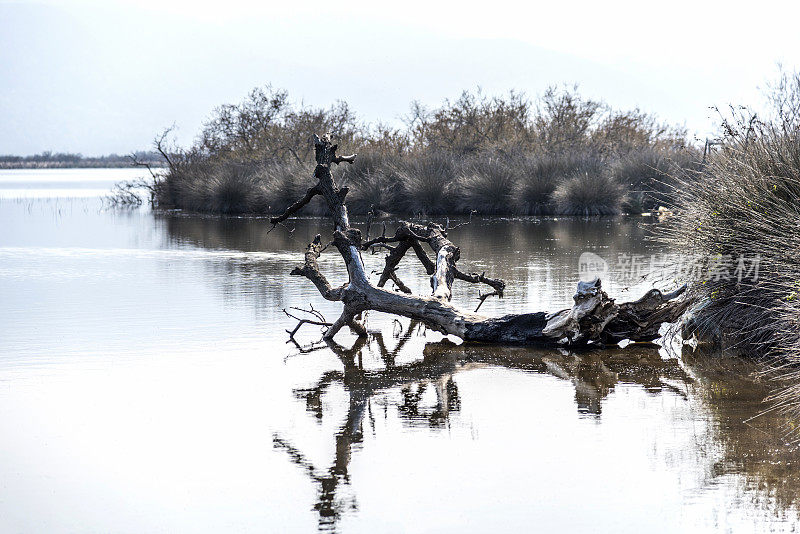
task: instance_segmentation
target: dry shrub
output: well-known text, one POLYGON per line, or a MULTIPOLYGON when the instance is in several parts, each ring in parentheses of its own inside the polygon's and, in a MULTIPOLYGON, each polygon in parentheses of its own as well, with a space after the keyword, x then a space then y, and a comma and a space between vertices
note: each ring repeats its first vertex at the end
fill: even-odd
MULTIPOLYGON (((744 276, 741 281, 735 276, 688 281, 697 302, 688 331, 721 344, 724 349, 769 360, 800 364, 800 174, 800 75, 784 76, 772 91, 773 115, 765 121, 745 110, 723 122, 723 147, 709 158, 708 164, 699 176, 681 180, 679 184, 678 211, 663 237, 671 246, 687 255, 705 257, 760 258, 758 277, 744 276)), ((800 385, 779 395, 780 402, 789 407, 796 407, 800 398, 800 385)))

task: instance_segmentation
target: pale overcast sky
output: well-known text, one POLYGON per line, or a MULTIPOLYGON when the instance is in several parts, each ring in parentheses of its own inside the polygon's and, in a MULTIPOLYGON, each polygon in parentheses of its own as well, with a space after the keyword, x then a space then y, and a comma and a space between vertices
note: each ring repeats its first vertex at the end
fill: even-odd
POLYGON ((174 123, 181 143, 190 143, 213 106, 240 100, 252 87, 269 83, 289 91, 294 100, 325 107, 338 99, 346 100, 363 120, 397 122, 414 98, 431 107, 479 85, 490 95, 513 89, 535 96, 552 84, 579 84, 582 93, 621 108, 639 107, 669 122, 682 124, 703 138, 713 126, 709 106, 736 103, 759 104, 760 90, 778 75, 778 62, 790 71, 800 66, 800 3, 796 2, 596 1, 511 2, 506 0, 445 2, 426 1, 282 2, 132 0, 0 1, 0 154, 29 154, 46 150, 80 152, 91 155, 148 148, 155 133, 174 123))

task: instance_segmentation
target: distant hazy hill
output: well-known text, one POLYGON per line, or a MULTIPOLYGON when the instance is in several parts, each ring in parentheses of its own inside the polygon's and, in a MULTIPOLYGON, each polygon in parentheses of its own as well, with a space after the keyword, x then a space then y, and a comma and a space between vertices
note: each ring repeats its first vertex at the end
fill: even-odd
MULTIPOLYGON (((128 167, 132 165, 131 155, 121 155, 115 154, 93 157, 85 157, 81 154, 67 153, 55 153, 47 151, 40 154, 26 156, 0 155, 0 169, 27 169, 50 168, 96 168, 119 167, 128 167)), ((157 152, 137 151, 135 155, 138 161, 147 163, 153 166, 163 166, 163 160, 157 152)))

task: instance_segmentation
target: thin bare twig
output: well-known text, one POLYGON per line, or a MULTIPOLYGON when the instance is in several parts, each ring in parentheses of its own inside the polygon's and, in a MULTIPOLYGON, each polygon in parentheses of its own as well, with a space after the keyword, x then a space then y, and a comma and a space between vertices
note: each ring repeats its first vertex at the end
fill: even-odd
POLYGON ((299 308, 293 307, 293 309, 307 313, 317 318, 313 319, 302 318, 294 315, 284 308, 283 311, 288 317, 294 319, 298 322, 292 330, 286 330, 290 337, 290 340, 295 341, 295 344, 299 345, 295 340, 295 335, 304 324, 308 324, 326 327, 332 326, 332 323, 326 321, 324 317, 318 311, 311 307, 311 310, 306 310, 299 308))
POLYGON ((479 299, 480 301, 478 305, 475 309, 475 312, 477 312, 484 302, 488 297, 496 295, 500 297, 503 295, 502 291, 494 290, 494 291, 484 294, 479 294, 479 299))

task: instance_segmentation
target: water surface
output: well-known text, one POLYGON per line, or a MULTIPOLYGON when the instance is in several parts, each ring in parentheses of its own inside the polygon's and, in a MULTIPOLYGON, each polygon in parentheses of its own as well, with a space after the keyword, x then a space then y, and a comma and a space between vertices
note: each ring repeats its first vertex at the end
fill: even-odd
MULTIPOLYGON (((314 345, 321 333, 309 327, 300 334, 305 353, 287 341, 286 329, 295 326, 281 309, 313 306, 332 320, 340 309, 322 300, 310 282, 288 274, 315 233, 330 234, 326 221, 300 220, 272 230, 266 220, 107 209, 99 198, 115 181, 136 176, 128 170, 2 172, 0 185, 0 532, 312 532, 318 529, 346 532, 584 531, 611 532, 739 532, 794 531, 797 520, 798 453, 785 443, 786 421, 773 412, 762 415, 770 389, 751 364, 704 353, 637 345, 595 353, 486 346, 461 346, 416 324, 373 313, 366 318, 374 334, 362 342, 345 333, 336 349, 314 345)), ((477 220, 450 233, 462 250, 461 268, 504 278, 510 286, 504 299, 488 299, 480 310, 488 315, 569 307, 582 251, 592 251, 605 258, 662 252, 645 238, 647 222, 626 220, 477 220)), ((429 288, 421 268, 409 257, 398 274, 417 293, 429 288)), ((608 282, 604 286, 614 298, 636 299, 648 284, 608 282)), ((319 262, 333 283, 343 282, 346 272, 331 250, 319 262)), ((455 303, 474 309, 480 289, 456 281, 455 303)), ((365 254, 369 271, 382 267, 382 256, 365 254)))

